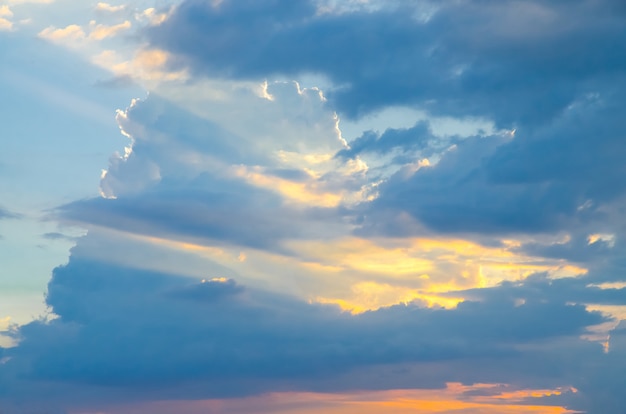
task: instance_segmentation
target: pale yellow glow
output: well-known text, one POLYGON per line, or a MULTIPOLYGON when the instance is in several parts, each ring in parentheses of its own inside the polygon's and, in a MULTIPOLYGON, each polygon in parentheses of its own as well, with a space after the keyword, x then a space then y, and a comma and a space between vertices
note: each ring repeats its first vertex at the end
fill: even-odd
MULTIPOLYGON (((207 262, 207 269, 215 269, 219 274, 208 274, 197 261, 195 266, 177 270, 181 275, 206 277, 228 275, 242 284, 282 292, 313 302, 335 304, 345 311, 357 313, 398 304, 414 304, 418 306, 452 308, 465 299, 462 293, 453 293, 469 289, 493 286, 504 280, 519 281, 532 272, 546 272, 551 275, 566 271, 573 275, 582 274, 585 270, 558 260, 529 257, 511 250, 504 244, 497 247, 485 247, 469 241, 453 238, 377 239, 373 240, 351 237, 326 240, 286 240, 282 246, 289 254, 246 248, 244 253, 240 245, 216 244, 204 239, 177 239, 175 235, 159 237, 120 232, 120 238, 154 245, 175 251, 182 255, 191 254, 207 262)), ((136 263, 131 266, 172 271, 172 266, 163 260, 136 263)))
POLYGON ((576 389, 572 387, 569 387, 564 389, 562 388, 552 389, 554 390, 547 389, 525 390, 505 391, 495 395, 482 397, 478 396, 473 398, 474 401, 481 402, 487 402, 495 400, 505 400, 511 402, 523 402, 531 398, 541 398, 553 396, 559 396, 566 392, 577 393, 576 389))
POLYGON ((97 65, 112 72, 118 76, 127 76, 148 82, 153 81, 179 81, 187 79, 189 75, 186 70, 171 71, 167 68, 167 64, 169 56, 166 52, 154 49, 148 50, 141 50, 136 53, 133 59, 129 60, 121 56, 116 52, 112 50, 105 50, 96 55, 92 58, 92 62, 97 65))
POLYGON ((13 26, 13 23, 10 21, 2 17, 0 17, 0 31, 8 31, 12 30, 13 26))
MULTIPOLYGON (((0 317, 0 347, 7 348, 15 345, 15 341, 11 338, 7 336, 2 335, 2 331, 8 331, 10 327, 12 321, 11 317, 7 316, 8 317, 0 317)), ((0 360, 0 364, 2 364, 2 360, 0 360)))
POLYGON ((264 82, 260 84, 258 90, 254 90, 257 92, 258 96, 269 101, 274 101, 274 96, 270 94, 268 90, 268 85, 269 87, 267 80, 264 81, 264 82))
POLYGON ((247 183, 276 192, 283 196, 287 201, 310 206, 331 207, 335 207, 339 205, 342 198, 341 194, 336 194, 322 190, 317 182, 313 181, 307 182, 295 182, 279 177, 264 174, 260 169, 243 166, 238 166, 233 168, 233 173, 238 177, 244 179, 247 183))
POLYGON ((370 240, 358 238, 344 238, 328 242, 314 241, 295 241, 290 243, 290 247, 299 252, 300 256, 324 265, 337 266, 341 268, 379 273, 387 273, 392 272, 397 275, 408 274, 418 276, 428 272, 434 268, 431 260, 417 256, 406 246, 388 247, 381 246, 370 240))
POLYGON ((355 315, 358 314, 363 313, 369 310, 369 308, 365 306, 362 306, 356 303, 350 302, 346 300, 320 297, 315 298, 315 300, 311 300, 310 303, 319 303, 327 305, 337 305, 341 310, 345 312, 349 312, 355 315))
POLYGON ((407 178, 413 175, 422 168, 431 166, 430 160, 426 158, 418 160, 415 162, 407 165, 403 167, 403 168, 400 172, 402 173, 405 178, 407 178))
POLYGON ((326 163, 332 160, 334 154, 316 153, 310 153, 304 154, 297 152, 278 150, 277 155, 278 161, 282 164, 286 166, 296 167, 300 167, 304 165, 311 166, 320 166, 320 164, 326 163))
MULTIPOLYGON (((217 247, 198 244, 151 236, 132 235, 131 237, 145 241, 179 250, 191 251, 197 253, 202 253, 212 258, 219 257, 225 257, 227 254, 225 250, 217 247)), ((238 260, 237 255, 232 259, 238 260)))
POLYGON ((112 37, 118 34, 122 31, 130 29, 132 25, 130 21, 127 20, 122 23, 115 25, 109 26, 98 24, 94 21, 90 21, 90 28, 91 30, 89 36, 90 39, 98 40, 102 40, 109 37, 112 37))
POLYGON ((383 274, 391 274, 396 278, 409 275, 422 280, 443 281, 437 273, 430 274, 441 266, 450 265, 461 271, 454 277, 449 276, 445 281, 457 280, 459 288, 493 286, 504 280, 522 280, 531 273, 542 272, 572 276, 584 274, 587 270, 559 260, 531 257, 516 253, 505 247, 486 247, 470 241, 455 239, 390 239, 370 240, 352 237, 328 241, 294 241, 288 245, 309 261, 331 266, 335 266, 367 272, 383 274), (429 277, 423 278, 426 273, 429 277))
POLYGON ((124 31, 128 30, 132 27, 132 23, 128 20, 118 24, 111 26, 97 23, 96 21, 92 20, 84 27, 74 24, 69 25, 63 28, 57 28, 53 26, 48 27, 39 32, 40 37, 63 46, 78 49, 82 49, 89 50, 88 46, 94 46, 99 42, 105 39, 113 37, 124 31))
POLYGON ((312 262, 301 262, 301 266, 316 272, 333 273, 337 273, 343 271, 344 267, 340 266, 326 265, 320 263, 312 262))
POLYGON ((157 13, 155 8, 147 8, 142 12, 141 16, 146 19, 148 20, 151 25, 158 25, 162 23, 167 19, 168 15, 167 13, 157 13))
POLYGON ((8 329, 11 321, 11 318, 7 316, 7 317, 0 318, 0 331, 8 329))
POLYGON ((614 247, 615 243, 615 235, 613 234, 601 234, 597 233, 599 234, 590 234, 587 239, 589 246, 598 242, 602 242, 606 243, 609 247, 614 247))
POLYGON ((363 282, 353 286, 351 299, 332 298, 320 297, 315 298, 314 302, 326 304, 333 304, 339 306, 342 311, 358 314, 371 310, 373 310, 392 305, 418 303, 423 306, 432 308, 434 307, 450 309, 454 308, 465 299, 461 297, 453 297, 439 296, 435 293, 398 286, 393 286, 386 284, 380 284, 373 282, 363 282))
POLYGON ((201 283, 225 283, 230 279, 228 279, 224 277, 215 277, 208 280, 207 279, 203 279, 202 278, 201 283))
POLYGON ((57 42, 64 42, 69 40, 74 41, 81 41, 85 39, 86 35, 83 29, 78 25, 72 24, 60 29, 51 26, 43 30, 39 34, 39 36, 45 39, 57 42))
POLYGON ((610 332, 617 327, 622 320, 626 320, 626 305, 609 305, 587 304, 586 307, 587 311, 597 311, 608 317, 613 318, 613 320, 593 326, 587 328, 588 333, 582 336, 582 338, 592 341, 599 342, 603 345, 605 353, 610 352, 610 332))
POLYGON ((322 293, 311 297, 313 301, 336 304, 346 311, 358 313, 396 304, 416 302, 424 306, 453 308, 463 300, 462 295, 455 296, 448 293, 460 290, 495 286, 504 280, 519 281, 536 272, 546 272, 553 277, 574 276, 584 274, 587 270, 559 260, 531 257, 512 251, 517 243, 510 242, 500 247, 486 247, 467 240, 442 238, 388 239, 370 240, 352 237, 326 241, 291 241, 288 247, 304 260, 303 266, 314 271, 337 274, 339 280, 347 280, 349 287, 340 294, 336 292, 331 295, 322 293), (351 279, 346 275, 358 275, 351 279))
POLYGON ((167 52, 161 50, 155 49, 149 50, 143 50, 138 52, 135 59, 137 63, 143 67, 148 68, 158 68, 163 66, 167 63, 168 57, 167 52))
POLYGON ((12 12, 7 5, 0 5, 0 17, 13 17, 13 13, 12 12))
MULTIPOLYGON (((125 32, 135 32, 141 28, 152 25, 157 25, 165 21, 173 8, 164 13, 158 12, 154 7, 132 13, 128 5, 113 5, 106 2, 97 2, 92 10, 98 15, 109 14, 109 17, 116 16, 128 16, 128 20, 119 20, 112 25, 104 24, 92 19, 87 25, 71 24, 65 27, 59 28, 51 26, 40 31, 38 35, 42 38, 68 48, 81 52, 85 58, 118 76, 126 76, 135 80, 148 90, 152 90, 164 82, 183 81, 189 78, 187 70, 169 70, 165 64, 164 51, 142 50, 143 46, 105 51, 104 47, 116 47, 120 45, 108 40, 116 37, 125 32)), ((4 23, 0 22, 0 31, 4 25, 6 30, 10 30, 12 23, 7 21, 4 23)))
POLYGON ((115 6, 102 2, 98 2, 96 6, 96 10, 99 11, 114 13, 122 11, 127 7, 123 5, 115 6))
POLYGON ((334 159, 335 147, 332 152, 326 153, 315 152, 303 153, 291 151, 280 150, 275 153, 277 161, 284 167, 299 170, 307 174, 308 178, 305 182, 296 182, 264 174, 262 167, 236 167, 236 173, 239 177, 243 177, 251 184, 278 192, 290 202, 309 204, 324 207, 334 207, 340 204, 345 205, 353 205, 360 202, 373 200, 377 195, 374 190, 379 183, 369 184, 364 184, 359 190, 330 192, 323 189, 326 184, 323 179, 325 175, 331 173, 336 176, 349 177, 362 177, 368 171, 368 165, 358 158, 340 162, 334 159))
POLYGON ((73 46, 77 46, 88 39, 98 41, 114 36, 122 31, 130 29, 132 25, 128 20, 116 25, 110 26, 99 24, 92 20, 89 24, 89 34, 80 26, 75 24, 69 25, 64 28, 56 28, 51 26, 41 31, 38 36, 54 42, 63 42, 67 45, 68 41, 74 42, 73 46))
MULTIPOLYGON (((559 261, 547 261, 531 265, 526 263, 536 259, 516 255, 502 248, 488 248, 463 240, 434 240, 426 239, 404 240, 381 240, 377 242, 358 238, 346 238, 328 241, 291 241, 287 246, 297 254, 287 256, 250 249, 244 254, 236 248, 219 247, 155 237, 131 235, 146 242, 177 250, 191 252, 233 269, 250 280, 275 280, 277 287, 286 288, 275 271, 277 266, 287 274, 300 274, 301 282, 309 287, 309 301, 338 305, 342 310, 357 313, 397 304, 416 303, 420 306, 454 308, 464 299, 461 295, 449 294, 455 291, 479 287, 492 286, 505 279, 519 280, 531 271, 559 272, 565 266, 559 261), (518 265, 527 269, 523 271, 509 271, 518 265)), ((580 274, 585 270, 572 267, 573 274, 580 274)), ((299 293, 295 291, 296 296, 306 294, 306 289, 299 293)))
POLYGON ((626 282, 604 282, 606 283, 594 284, 589 284, 585 287, 595 287, 601 289, 621 289, 626 288, 626 282))
MULTIPOLYGON (((335 298, 317 297, 315 301, 321 303, 338 305, 343 311, 347 311, 354 314, 358 314, 370 310, 374 310, 383 307, 399 304, 404 304, 417 303, 423 306, 430 307, 440 307, 450 309, 455 307, 464 300, 462 297, 451 297, 439 295, 435 292, 431 290, 406 288, 408 287, 372 282, 361 282, 352 286, 352 295, 348 298, 335 298)), ((440 288, 444 293, 451 289, 440 288)))

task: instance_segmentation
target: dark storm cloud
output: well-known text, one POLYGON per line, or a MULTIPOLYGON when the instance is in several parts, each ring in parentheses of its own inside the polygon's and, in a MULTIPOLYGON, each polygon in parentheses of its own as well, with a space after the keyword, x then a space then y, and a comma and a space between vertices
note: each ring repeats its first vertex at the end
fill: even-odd
POLYGON ((623 71, 626 67, 626 54, 620 52, 626 35, 623 12, 616 1, 606 0, 592 2, 579 0, 567 2, 513 1, 405 2, 393 7, 382 6, 374 11, 364 9, 338 14, 318 12, 314 1, 301 0, 284 3, 273 1, 222 1, 218 7, 207 1, 189 0, 179 5, 165 23, 149 30, 147 34, 152 44, 175 53, 179 65, 189 66, 199 75, 260 79, 276 75, 324 74, 338 86, 327 93, 344 114, 353 116, 390 105, 416 105, 433 113, 457 116, 482 116, 496 120, 499 125, 530 124, 547 121, 564 109, 581 94, 594 89, 597 79, 623 82, 623 71), (421 16, 424 7, 437 10, 428 18, 421 16))

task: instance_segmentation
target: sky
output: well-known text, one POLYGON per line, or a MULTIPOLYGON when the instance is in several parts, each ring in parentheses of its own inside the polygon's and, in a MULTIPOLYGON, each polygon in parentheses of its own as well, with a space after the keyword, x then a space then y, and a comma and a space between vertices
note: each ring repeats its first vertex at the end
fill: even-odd
POLYGON ((253 414, 556 413, 623 414, 626 409, 626 139, 623 126, 626 110, 626 7, 622 0, 134 0, 105 2, 65 0, 0 0, 0 413, 5 414, 253 414))

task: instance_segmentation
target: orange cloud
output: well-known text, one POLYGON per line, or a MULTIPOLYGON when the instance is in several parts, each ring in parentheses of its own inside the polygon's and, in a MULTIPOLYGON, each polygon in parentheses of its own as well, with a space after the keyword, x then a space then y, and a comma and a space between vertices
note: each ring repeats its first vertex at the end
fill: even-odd
POLYGON ((262 396, 228 400, 216 400, 169 402, 159 402, 123 407, 107 410, 108 414, 141 414, 145 413, 160 414, 175 412, 182 414, 228 413, 249 414, 317 414, 321 412, 328 414, 412 414, 418 412, 424 414, 438 413, 475 414, 568 414, 575 413, 563 407, 537 404, 521 404, 519 401, 577 391, 573 389, 539 390, 519 390, 497 394, 493 396, 469 396, 467 392, 485 389, 489 390, 507 388, 498 384, 478 384, 470 387, 451 382, 445 389, 435 390, 400 390, 342 393, 343 394, 294 392, 286 393, 273 393, 262 396))

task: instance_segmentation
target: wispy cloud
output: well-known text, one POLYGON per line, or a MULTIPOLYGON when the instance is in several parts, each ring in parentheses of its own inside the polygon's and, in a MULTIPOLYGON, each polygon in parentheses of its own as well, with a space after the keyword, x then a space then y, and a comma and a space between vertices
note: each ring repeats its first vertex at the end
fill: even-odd
POLYGON ((6 209, 0 206, 0 219, 17 219, 21 217, 21 215, 19 214, 6 209))

